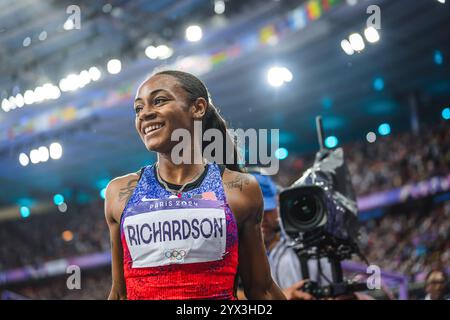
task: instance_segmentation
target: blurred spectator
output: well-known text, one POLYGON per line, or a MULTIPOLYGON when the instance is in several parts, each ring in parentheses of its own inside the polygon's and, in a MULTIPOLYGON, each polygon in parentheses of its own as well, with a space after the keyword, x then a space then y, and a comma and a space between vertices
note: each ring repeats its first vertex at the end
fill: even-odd
POLYGON ((447 295, 448 291, 448 278, 444 270, 437 269, 429 272, 426 278, 426 290, 427 294, 424 300, 450 300, 450 296, 447 295))

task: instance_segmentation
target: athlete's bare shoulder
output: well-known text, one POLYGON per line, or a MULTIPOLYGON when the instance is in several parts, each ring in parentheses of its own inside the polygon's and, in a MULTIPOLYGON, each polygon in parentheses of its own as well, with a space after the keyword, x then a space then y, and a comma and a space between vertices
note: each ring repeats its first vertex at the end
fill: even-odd
POLYGON ((229 169, 225 169, 223 175, 223 183, 226 189, 231 190, 236 189, 242 192, 250 186, 251 187, 253 177, 249 174, 230 170, 229 169))
POLYGON ((251 216, 255 215, 259 217, 260 212, 263 205, 262 194, 258 183, 255 177, 247 173, 243 173, 225 169, 223 176, 223 183, 227 199, 233 212, 235 215, 238 222, 244 221, 251 216))
POLYGON ((119 223, 121 214, 124 209, 126 204, 131 196, 138 182, 139 178, 139 172, 135 172, 120 176, 115 178, 110 181, 106 189, 105 202, 105 213, 108 218, 113 220, 119 223))

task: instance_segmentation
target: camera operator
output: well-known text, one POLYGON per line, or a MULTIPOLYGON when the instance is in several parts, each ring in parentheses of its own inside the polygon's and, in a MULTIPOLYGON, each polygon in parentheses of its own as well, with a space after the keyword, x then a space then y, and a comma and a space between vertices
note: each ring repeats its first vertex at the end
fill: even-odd
MULTIPOLYGON (((288 300, 314 300, 312 295, 301 290, 306 281, 303 279, 299 260, 293 249, 287 245, 286 237, 283 233, 280 224, 279 209, 278 211, 277 187, 270 177, 259 172, 255 172, 249 171, 257 180, 263 193, 264 205, 264 213, 262 223, 262 231, 272 275, 274 280, 282 290, 288 300)), ((311 279, 318 282, 323 282, 322 277, 319 277, 317 270, 317 260, 312 260, 308 261, 311 279)), ((320 262, 323 270, 329 274, 329 268, 325 259, 320 262)), ((241 299, 245 298, 244 293, 238 290, 238 298, 241 299)))

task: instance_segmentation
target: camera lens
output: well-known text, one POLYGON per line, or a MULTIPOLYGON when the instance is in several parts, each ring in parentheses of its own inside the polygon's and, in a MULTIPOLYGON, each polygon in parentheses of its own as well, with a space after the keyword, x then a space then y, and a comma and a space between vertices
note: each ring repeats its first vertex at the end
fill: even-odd
POLYGON ((320 225, 323 219, 325 213, 324 208, 323 202, 320 196, 314 192, 304 192, 297 195, 296 199, 289 201, 287 218, 290 225, 299 230, 303 231, 307 231, 320 225))
POLYGON ((292 208, 292 210, 296 212, 296 216, 299 223, 305 224, 309 223, 314 217, 317 211, 317 206, 316 199, 312 196, 307 195, 303 195, 298 199, 294 201, 292 208))

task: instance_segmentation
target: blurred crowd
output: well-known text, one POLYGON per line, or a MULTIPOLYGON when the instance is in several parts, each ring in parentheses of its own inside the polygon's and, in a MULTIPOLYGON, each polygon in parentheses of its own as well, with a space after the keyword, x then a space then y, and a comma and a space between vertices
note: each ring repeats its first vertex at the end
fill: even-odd
POLYGON ((450 200, 443 204, 423 211, 415 210, 411 212, 404 212, 397 210, 380 218, 366 221, 362 227, 361 249, 371 264, 375 264, 385 269, 402 273, 411 276, 411 281, 422 280, 424 275, 429 271, 436 268, 444 268, 450 266, 450 200))
POLYGON ((31 299, 46 300, 50 299, 67 300, 102 300, 107 299, 111 286, 111 272, 109 267, 94 270, 84 271, 81 272, 81 280, 79 289, 68 289, 66 283, 67 279, 64 276, 28 284, 11 289, 10 291, 17 295, 26 299, 31 299))
POLYGON ((425 128, 417 135, 406 133, 381 138, 374 143, 358 143, 345 148, 348 159, 349 169, 352 175, 352 181, 359 195, 363 195, 377 191, 381 191, 402 186, 406 184, 419 182, 435 176, 441 176, 450 174, 450 125, 443 123, 439 126, 425 128))
MULTIPOLYGON (((426 274, 430 271, 436 269, 444 269, 450 265, 450 201, 437 206, 427 213, 418 211, 405 213, 395 211, 378 218, 365 221, 362 225, 362 238, 360 242, 362 251, 371 263, 379 266, 383 269, 399 272, 410 276, 410 282, 423 282, 426 274)), ((82 270, 81 277, 81 290, 68 290, 66 283, 66 276, 30 283, 10 289, 15 293, 27 298, 36 299, 106 299, 109 293, 111 282, 110 266, 87 271, 82 270)), ((84 248, 94 248, 90 244, 84 248)))
MULTIPOLYGON (((109 235, 103 212, 103 201, 96 201, 87 205, 72 207, 65 213, 53 212, 19 220, 0 222, 0 271, 27 265, 35 265, 51 260, 110 250, 109 235)), ((412 277, 422 274, 435 267, 445 267, 450 265, 450 201, 436 207, 429 205, 420 210, 416 208, 393 211, 379 218, 365 221, 362 230, 362 248, 369 261, 389 270, 400 272, 412 277)), ((434 176, 450 174, 450 126, 445 123, 431 128, 425 128, 417 135, 406 133, 380 138, 373 144, 360 143, 344 146, 349 167, 357 194, 362 195, 420 181, 434 176)), ((106 298, 110 283, 110 272, 103 268, 85 279, 84 287, 91 289, 70 291, 66 288, 64 280, 55 280, 51 286, 41 286, 31 285, 20 289, 20 293, 28 297, 40 298, 95 299, 106 298)), ((311 164, 313 157, 308 158, 296 158, 286 163, 277 179, 282 186, 287 186, 298 178, 302 172, 311 164)))
POLYGON ((54 212, 33 216, 26 219, 6 221, 0 224, 0 271, 17 267, 40 264, 50 260, 103 251, 110 249, 109 234, 103 212, 103 201, 96 201, 87 205, 71 207, 63 214, 55 208, 54 212))
MULTIPOLYGON (((450 125, 446 122, 442 122, 437 125, 431 126, 424 126, 417 135, 410 132, 401 133, 388 136, 381 136, 373 143, 362 141, 344 145, 344 153, 356 193, 359 196, 400 187, 406 184, 419 182, 435 176, 442 176, 450 174, 450 125)), ((301 176, 302 172, 312 165, 314 157, 310 155, 305 157, 291 157, 281 163, 280 174, 274 177, 281 186, 288 186, 301 176)))

